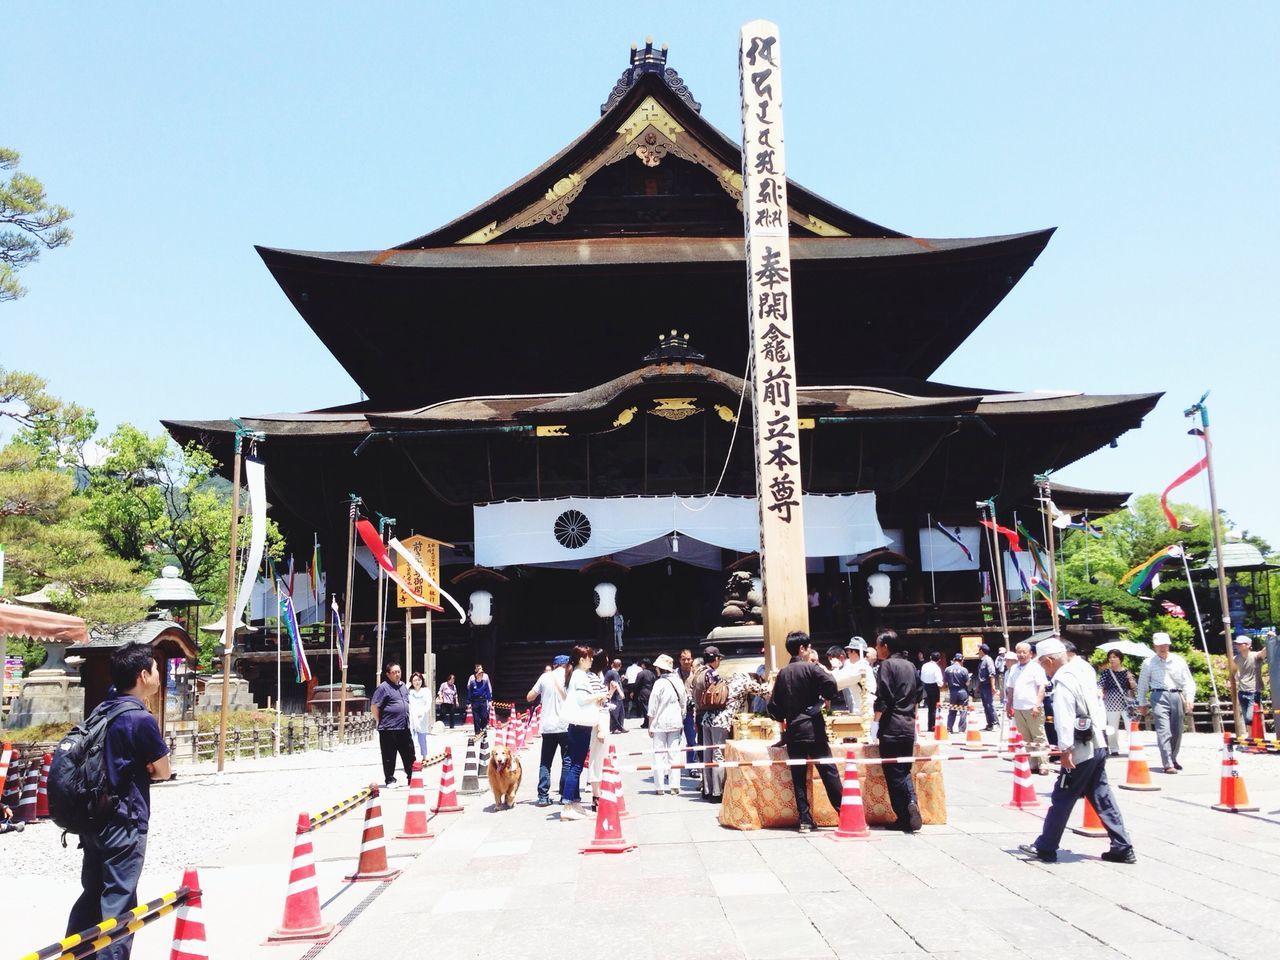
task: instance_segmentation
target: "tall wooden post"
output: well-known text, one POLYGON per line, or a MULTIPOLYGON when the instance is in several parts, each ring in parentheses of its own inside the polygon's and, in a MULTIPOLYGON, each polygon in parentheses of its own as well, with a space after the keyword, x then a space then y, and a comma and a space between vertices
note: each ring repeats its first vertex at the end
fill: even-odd
POLYGON ((234 455, 232 489, 232 507, 225 621, 223 639, 222 682, 217 749, 217 770, 220 774, 224 770, 225 744, 227 739, 231 662, 234 643, 234 622, 235 588, 237 568, 238 528, 242 462, 241 449, 242 434, 238 429, 234 436, 234 455))
POLYGON ((796 375, 796 349, 793 324, 789 240, 789 214, 783 129, 780 43, 777 24, 757 19, 741 27, 739 57, 742 118, 742 194, 753 376, 753 405, 765 642, 771 670, 786 664, 785 637, 791 630, 809 630, 807 597, 796 375))
POLYGON ((1198 402, 1183 412, 1188 417, 1199 416, 1200 422, 1199 432, 1205 448, 1206 469, 1210 496, 1211 520, 1217 571, 1218 590, 1220 603, 1224 646, 1229 670, 1229 688, 1235 732, 1237 736, 1243 736, 1245 731, 1238 698, 1238 687, 1224 558, 1220 515, 1218 505, 1206 400, 1207 392, 1198 402))
POLYGON ((351 652, 353 586, 355 536, 355 523, 360 499, 352 495, 349 509, 348 556, 346 574, 344 610, 344 644, 346 648, 342 666, 339 711, 339 727, 338 731, 339 743, 344 742, 348 671, 351 652))
POLYGON ((1055 534, 1054 519, 1051 508, 1050 488, 1047 479, 1038 478, 1042 510, 1046 519, 1045 527, 1046 547, 1048 563, 1050 601, 1050 610, 1052 622, 1052 629, 1055 636, 1059 635, 1060 626, 1059 621, 1056 558, 1054 538, 1055 534))

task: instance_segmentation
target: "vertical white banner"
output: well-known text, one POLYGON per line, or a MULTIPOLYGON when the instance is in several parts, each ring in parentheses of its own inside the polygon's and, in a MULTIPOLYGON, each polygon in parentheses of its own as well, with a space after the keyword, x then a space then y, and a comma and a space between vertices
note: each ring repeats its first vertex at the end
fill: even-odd
POLYGON ((777 25, 758 19, 742 26, 740 33, 740 89, 742 113, 742 206, 744 218, 750 328, 753 354, 754 419, 756 435, 756 468, 765 636, 771 668, 787 663, 783 642, 788 631, 808 629, 808 617, 795 368, 796 348, 793 331, 786 172, 783 126, 780 44, 777 25))

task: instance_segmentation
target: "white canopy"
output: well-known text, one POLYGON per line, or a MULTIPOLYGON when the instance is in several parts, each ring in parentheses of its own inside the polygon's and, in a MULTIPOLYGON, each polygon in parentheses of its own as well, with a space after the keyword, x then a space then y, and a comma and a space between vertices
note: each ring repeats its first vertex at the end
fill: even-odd
MULTIPOLYGON (((673 533, 721 548, 747 553, 759 549, 757 503, 754 497, 661 496, 657 497, 573 498, 479 504, 474 507, 475 564, 491 567, 584 561, 606 555, 617 555, 673 533)), ((878 522, 874 492, 832 495, 804 495, 805 548, 810 558, 864 553, 890 543, 878 522)))

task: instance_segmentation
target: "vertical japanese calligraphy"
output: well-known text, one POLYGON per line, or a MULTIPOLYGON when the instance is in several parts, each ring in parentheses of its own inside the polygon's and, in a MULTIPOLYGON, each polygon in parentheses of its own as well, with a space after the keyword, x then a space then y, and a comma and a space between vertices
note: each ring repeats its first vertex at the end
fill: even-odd
POLYGON ((809 629, 801 492, 794 332, 793 328, 786 172, 782 114, 781 56, 777 25, 760 19, 743 26, 740 35, 740 87, 742 114, 742 202, 748 282, 748 308, 753 354, 754 419, 756 435, 756 474, 759 505, 761 574, 764 592, 764 627, 771 668, 787 663, 783 642, 788 631, 809 629))

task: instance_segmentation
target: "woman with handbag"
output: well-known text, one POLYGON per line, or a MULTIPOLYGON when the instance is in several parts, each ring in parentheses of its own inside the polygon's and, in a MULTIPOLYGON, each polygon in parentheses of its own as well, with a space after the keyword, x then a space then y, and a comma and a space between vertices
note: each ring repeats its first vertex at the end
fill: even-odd
POLYGON ((1137 702, 1135 698, 1136 680, 1130 671, 1125 668, 1123 654, 1113 649, 1107 655, 1107 667, 1099 673, 1098 685, 1103 698, 1106 714, 1107 729, 1106 733, 1109 756, 1120 756, 1120 743, 1119 734, 1122 724, 1127 725, 1137 702))
POLYGON ((671 775, 672 751, 677 748, 681 740, 687 697, 684 687, 675 673, 674 663, 669 655, 661 654, 652 661, 658 675, 648 701, 647 724, 653 747, 653 780, 657 796, 667 793, 679 795, 678 778, 673 786, 671 775))

